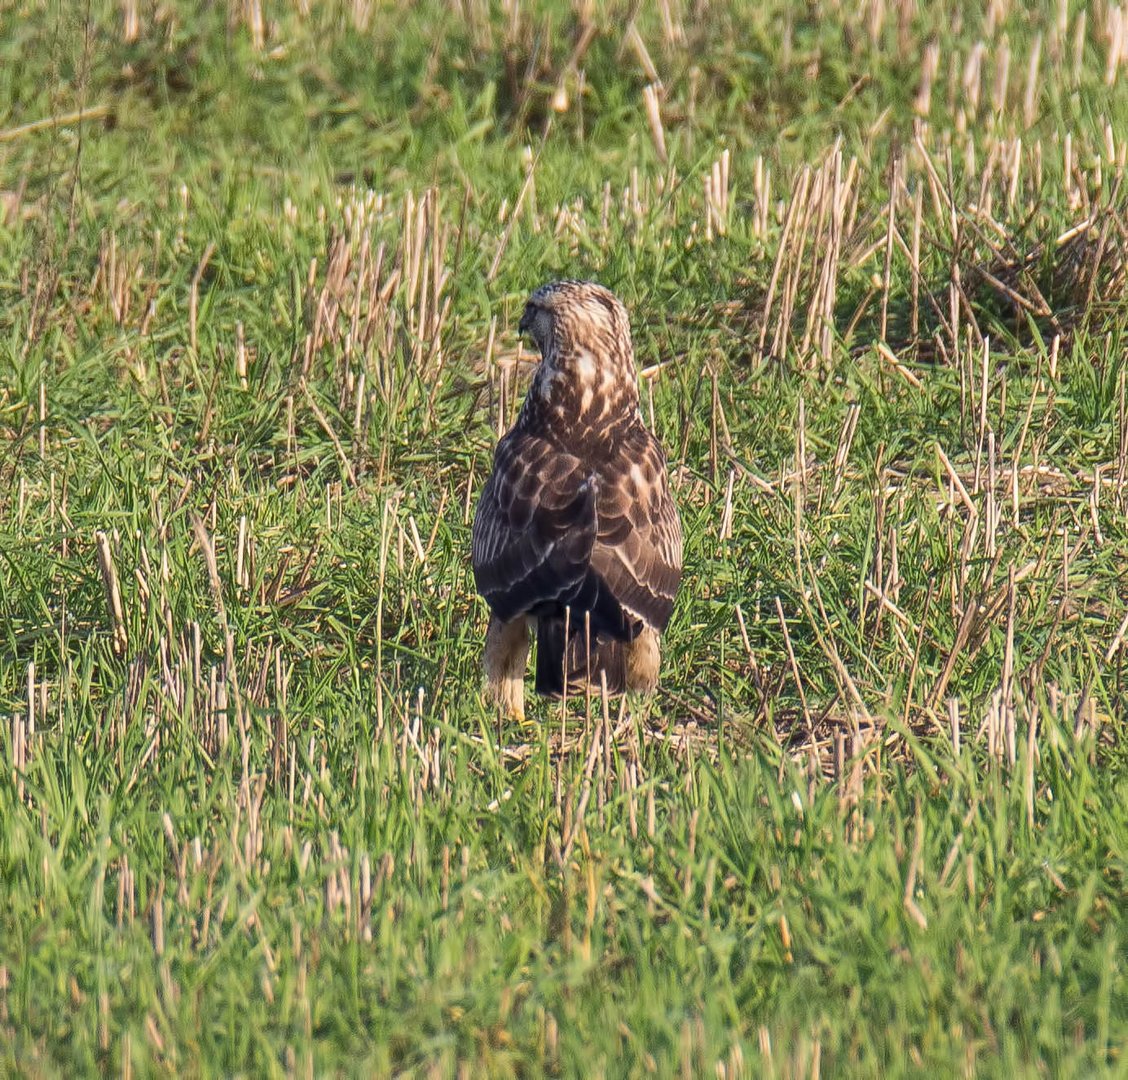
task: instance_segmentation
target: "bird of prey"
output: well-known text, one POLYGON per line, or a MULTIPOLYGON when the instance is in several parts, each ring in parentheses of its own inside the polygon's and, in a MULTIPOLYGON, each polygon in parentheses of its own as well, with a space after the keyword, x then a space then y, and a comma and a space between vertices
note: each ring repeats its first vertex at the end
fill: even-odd
POLYGON ((681 575, 683 539, 679 518, 669 487, 664 452, 642 420, 627 309, 609 290, 590 281, 561 281, 544 285, 531 294, 518 327, 534 339, 542 356, 514 427, 497 444, 493 470, 482 491, 473 523, 472 561, 476 584, 491 610, 484 651, 487 691, 506 715, 524 719, 524 682, 531 627, 537 629, 536 689, 540 695, 555 696, 583 689, 652 692, 657 685, 660 660, 659 636, 668 623, 681 575))

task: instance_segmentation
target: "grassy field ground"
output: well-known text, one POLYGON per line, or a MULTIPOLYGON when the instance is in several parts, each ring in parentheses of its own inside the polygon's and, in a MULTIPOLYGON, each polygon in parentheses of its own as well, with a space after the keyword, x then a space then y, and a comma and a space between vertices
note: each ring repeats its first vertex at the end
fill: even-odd
POLYGON ((910 2, 392 3, 292 1, 0 3, 0 1072, 21 1074, 538 1076, 1128 1075, 1128 585, 1128 196, 1128 9, 1109 0, 920 4, 910 2), (499 431, 515 414, 531 365, 515 326, 529 289, 558 276, 597 276, 631 308, 647 412, 669 453, 687 536, 687 573, 670 630, 662 689, 650 703, 535 703, 529 727, 501 726, 481 701, 479 659, 486 617, 469 572, 469 518, 499 431))

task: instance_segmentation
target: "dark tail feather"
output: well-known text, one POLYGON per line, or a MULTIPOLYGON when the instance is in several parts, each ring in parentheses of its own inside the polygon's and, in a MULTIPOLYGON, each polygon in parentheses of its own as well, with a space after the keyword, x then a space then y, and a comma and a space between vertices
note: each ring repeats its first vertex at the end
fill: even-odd
POLYGON ((538 694, 548 696, 560 696, 563 692, 564 652, 565 642, 564 624, 562 620, 540 618, 537 623, 536 645, 537 651, 536 660, 535 689, 538 694))
POLYGON ((571 633, 569 640, 565 643, 565 626, 563 620, 542 618, 537 622, 537 653, 535 687, 537 693, 546 696, 560 696, 564 693, 565 653, 567 651, 567 680, 569 693, 583 692, 589 684, 594 692, 600 692, 602 680, 601 673, 605 674, 608 693, 614 694, 623 693, 626 682, 626 669, 624 643, 616 640, 595 640, 591 642, 591 653, 589 662, 586 634, 582 631, 571 633))

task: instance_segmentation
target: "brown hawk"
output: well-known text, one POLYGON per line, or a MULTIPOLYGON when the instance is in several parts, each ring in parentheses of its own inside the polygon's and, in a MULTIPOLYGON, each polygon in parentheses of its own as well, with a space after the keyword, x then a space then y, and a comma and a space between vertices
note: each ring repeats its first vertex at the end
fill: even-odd
POLYGON ((664 451, 642 421, 628 315, 622 303, 606 288, 592 282, 564 281, 544 285, 530 296, 518 329, 535 340, 542 357, 514 427, 497 444, 493 471, 482 490, 473 525, 472 563, 477 586, 491 610, 484 652, 487 690, 505 713, 524 718, 524 681, 531 625, 537 627, 536 691, 549 697, 584 688, 651 692, 657 685, 660 660, 659 635, 668 622, 681 575, 683 539, 679 517, 669 488, 664 451))

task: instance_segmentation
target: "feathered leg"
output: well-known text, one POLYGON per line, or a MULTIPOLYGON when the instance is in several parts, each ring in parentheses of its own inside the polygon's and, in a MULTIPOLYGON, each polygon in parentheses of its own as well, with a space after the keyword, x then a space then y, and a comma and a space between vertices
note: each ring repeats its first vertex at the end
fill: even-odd
POLYGON ((524 682, 529 646, 529 633, 526 619, 523 615, 509 622, 504 622, 491 613, 487 632, 483 658, 487 693, 505 715, 524 723, 524 682))
POLYGON ((658 632, 653 627, 645 627, 635 639, 625 645, 626 686, 631 692, 651 693, 657 688, 660 664, 660 649, 658 632))

